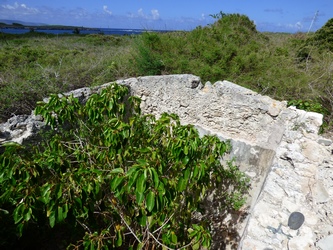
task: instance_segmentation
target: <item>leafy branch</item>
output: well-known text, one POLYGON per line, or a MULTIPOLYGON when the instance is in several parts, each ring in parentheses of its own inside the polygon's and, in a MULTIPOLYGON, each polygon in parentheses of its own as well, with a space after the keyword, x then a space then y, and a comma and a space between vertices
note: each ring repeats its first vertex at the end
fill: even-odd
POLYGON ((51 133, 44 135, 44 141, 36 145, 23 146, 15 144, 5 145, 6 150, 0 157, 0 208, 6 216, 13 216, 18 234, 24 236, 31 225, 37 224, 42 228, 48 227, 54 229, 65 223, 71 228, 70 233, 79 225, 82 232, 74 242, 68 242, 71 248, 77 249, 81 246, 92 249, 103 249, 123 247, 130 249, 151 249, 155 248, 176 249, 210 247, 211 243, 210 225, 205 219, 198 221, 192 215, 201 209, 207 192, 219 182, 223 188, 219 197, 224 201, 224 209, 241 206, 244 202, 243 196, 246 192, 248 181, 242 173, 232 163, 222 166, 220 162, 224 154, 230 151, 230 145, 213 136, 200 137, 197 130, 191 125, 181 125, 176 114, 164 114, 158 119, 150 115, 141 115, 139 98, 128 96, 128 88, 114 84, 98 94, 92 95, 84 105, 72 96, 62 97, 53 94, 47 103, 38 103, 35 114, 40 114, 52 128, 51 133))

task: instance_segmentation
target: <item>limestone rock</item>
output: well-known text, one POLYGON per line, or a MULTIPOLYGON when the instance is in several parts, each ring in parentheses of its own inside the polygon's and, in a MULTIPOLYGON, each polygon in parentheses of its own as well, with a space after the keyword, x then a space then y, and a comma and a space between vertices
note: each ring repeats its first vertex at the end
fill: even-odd
POLYGON ((42 120, 42 116, 36 116, 32 113, 31 115, 21 115, 12 117, 5 123, 0 124, 0 143, 4 143, 10 141, 16 142, 22 144, 26 142, 34 140, 38 133, 41 129, 45 128, 45 124, 42 120))

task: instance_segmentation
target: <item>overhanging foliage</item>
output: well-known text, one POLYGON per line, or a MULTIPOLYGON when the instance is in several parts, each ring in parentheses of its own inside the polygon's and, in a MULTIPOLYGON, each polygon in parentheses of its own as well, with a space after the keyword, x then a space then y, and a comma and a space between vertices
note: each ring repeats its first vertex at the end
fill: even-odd
POLYGON ((247 190, 248 180, 231 162, 223 167, 220 161, 224 154, 230 150, 230 145, 214 136, 199 137, 197 130, 191 125, 181 125, 177 115, 164 114, 158 119, 150 115, 140 115, 140 99, 136 97, 129 97, 127 88, 114 83, 100 93, 92 95, 84 105, 72 96, 62 97, 53 94, 47 103, 40 102, 36 110, 36 114, 41 114, 52 128, 52 132, 45 136, 42 144, 31 146, 23 146, 16 144, 7 144, 5 152, 0 157, 0 219, 8 223, 8 230, 0 230, 0 236, 3 247, 12 247, 10 240, 16 239, 15 232, 24 238, 31 230, 44 230, 49 233, 43 236, 46 241, 64 227, 70 236, 63 237, 63 247, 93 249, 111 249, 115 248, 130 249, 179 249, 187 246, 196 249, 203 247, 209 248, 211 243, 210 224, 206 219, 198 220, 193 216, 195 212, 202 211, 202 203, 208 190, 219 187, 219 198, 223 201, 221 210, 237 209, 244 204, 244 194, 247 190))

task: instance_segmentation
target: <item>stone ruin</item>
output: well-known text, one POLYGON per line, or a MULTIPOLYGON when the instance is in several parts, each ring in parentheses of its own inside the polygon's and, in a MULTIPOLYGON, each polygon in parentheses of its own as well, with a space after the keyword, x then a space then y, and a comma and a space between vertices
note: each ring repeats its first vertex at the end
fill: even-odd
MULTIPOLYGON (((213 249, 272 250, 288 249, 293 250, 319 249, 324 250, 333 249, 333 146, 331 140, 318 135, 323 118, 321 114, 299 110, 294 107, 288 107, 286 102, 277 101, 227 81, 220 81, 213 84, 209 82, 202 84, 199 77, 192 75, 167 75, 132 78, 116 82, 130 87, 130 94, 140 97, 142 101, 141 106, 143 113, 159 116, 162 112, 176 113, 183 124, 194 124, 200 134, 215 134, 222 140, 231 140, 232 151, 228 157, 236 159, 236 163, 251 179, 251 187, 247 204, 241 211, 244 218, 233 226, 238 235, 233 238, 222 230, 214 232, 216 239, 223 238, 213 243, 213 249)), ((32 114, 11 117, 6 123, 0 124, 0 144, 9 141, 23 143, 36 139, 36 133, 45 126, 41 117, 32 114)), ((83 101, 92 94, 109 85, 110 83, 94 88, 83 88, 70 92, 83 101)), ((224 219, 239 220, 239 214, 224 219)))

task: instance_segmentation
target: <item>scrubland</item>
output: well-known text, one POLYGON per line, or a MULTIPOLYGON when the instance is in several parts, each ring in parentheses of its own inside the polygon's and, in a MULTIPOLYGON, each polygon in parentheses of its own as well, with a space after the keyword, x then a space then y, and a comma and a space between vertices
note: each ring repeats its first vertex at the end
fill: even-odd
POLYGON ((200 76, 203 82, 210 81, 227 80, 280 100, 286 100, 291 104, 306 110, 319 112, 325 114, 325 122, 323 129, 332 130, 331 115, 333 108, 333 84, 332 80, 333 64, 333 19, 329 20, 322 28, 313 33, 298 33, 294 34, 280 33, 266 33, 258 32, 254 24, 247 16, 236 14, 224 14, 215 15, 216 23, 203 27, 198 27, 191 31, 181 31, 165 33, 157 33, 149 32, 133 36, 85 35, 54 35, 32 32, 22 35, 0 34, 0 118, 2 122, 11 116, 30 112, 35 106, 35 102, 50 94, 68 91, 80 87, 97 85, 123 78, 147 75, 174 74, 190 73, 200 76))

